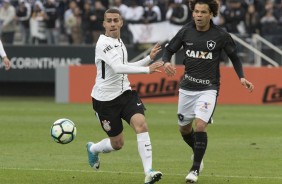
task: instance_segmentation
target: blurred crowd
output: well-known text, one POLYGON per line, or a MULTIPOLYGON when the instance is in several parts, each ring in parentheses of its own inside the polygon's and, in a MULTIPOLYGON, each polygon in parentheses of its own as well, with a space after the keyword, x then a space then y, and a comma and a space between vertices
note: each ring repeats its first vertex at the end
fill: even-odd
MULTIPOLYGON (((13 44, 15 40, 15 34, 20 33, 21 44, 50 44, 48 45, 60 44, 63 37, 68 44, 92 44, 96 42, 100 34, 105 32, 102 25, 104 12, 111 7, 115 7, 120 10, 125 21, 121 36, 126 44, 132 43, 131 34, 127 25, 131 23, 140 23, 145 24, 163 21, 168 21, 173 24, 180 25, 184 25, 192 19, 192 13, 189 8, 189 0, 2 0, 0 8, 0 27, 1 39, 4 44, 13 44)), ((256 33, 266 37, 273 36, 282 37, 282 0, 218 0, 220 4, 220 15, 214 18, 214 23, 221 26, 231 33, 243 35, 249 35, 256 33)))

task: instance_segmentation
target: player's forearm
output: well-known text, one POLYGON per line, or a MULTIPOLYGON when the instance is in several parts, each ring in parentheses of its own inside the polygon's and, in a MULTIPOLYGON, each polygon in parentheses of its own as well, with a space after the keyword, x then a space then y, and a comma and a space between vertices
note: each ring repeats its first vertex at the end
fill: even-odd
POLYGON ((166 48, 165 48, 163 53, 162 60, 162 61, 166 62, 170 62, 173 54, 175 54, 171 52, 166 48))
POLYGON ((118 65, 112 66, 112 68, 116 74, 148 74, 150 71, 149 67, 137 66, 133 66, 122 64, 118 65))
POLYGON ((240 78, 244 78, 244 74, 242 64, 239 58, 236 53, 237 52, 232 52, 234 53, 228 54, 228 56, 230 59, 236 72, 238 77, 240 78))
POLYGON ((128 65, 133 66, 146 66, 152 61, 150 57, 151 56, 148 56, 138 61, 130 63, 128 63, 128 65))

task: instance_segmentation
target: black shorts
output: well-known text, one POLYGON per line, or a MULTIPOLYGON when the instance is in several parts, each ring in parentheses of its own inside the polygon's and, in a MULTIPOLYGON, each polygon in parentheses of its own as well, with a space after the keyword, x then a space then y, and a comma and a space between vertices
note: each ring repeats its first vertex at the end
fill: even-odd
POLYGON ((123 131, 123 127, 122 120, 123 119, 129 124, 130 124, 130 120, 132 116, 138 113, 143 114, 144 116, 144 112, 145 108, 136 91, 126 90, 123 94, 116 98, 110 101, 99 101, 93 98, 92 99, 92 104, 97 117, 100 122, 103 129, 108 135, 109 137, 113 137, 118 135, 123 131))

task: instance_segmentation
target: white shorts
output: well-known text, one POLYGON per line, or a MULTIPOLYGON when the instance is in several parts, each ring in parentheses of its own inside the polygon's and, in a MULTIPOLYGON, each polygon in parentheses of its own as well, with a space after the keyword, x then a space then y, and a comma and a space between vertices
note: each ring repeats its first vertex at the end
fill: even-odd
POLYGON ((178 123, 180 126, 184 126, 192 122, 195 118, 199 118, 207 123, 211 123, 212 119, 211 118, 215 109, 216 102, 217 98, 217 92, 216 90, 194 91, 189 91, 181 89, 179 90, 178 109, 178 123))

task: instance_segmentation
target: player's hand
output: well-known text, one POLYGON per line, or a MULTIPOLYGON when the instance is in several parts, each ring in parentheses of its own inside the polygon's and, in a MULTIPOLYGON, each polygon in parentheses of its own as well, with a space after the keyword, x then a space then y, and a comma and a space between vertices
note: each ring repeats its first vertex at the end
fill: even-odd
POLYGON ((7 70, 9 70, 11 65, 10 66, 10 61, 8 57, 7 56, 2 59, 4 63, 6 71, 7 70))
POLYGON ((163 66, 164 62, 160 61, 158 61, 153 63, 149 66, 150 72, 148 73, 160 72, 158 73, 162 72, 158 69, 162 66, 163 66))
POLYGON ((164 69, 165 73, 169 76, 174 76, 176 73, 176 68, 174 66, 173 67, 171 63, 167 62, 164 64, 164 69))
POLYGON ((150 53, 150 56, 151 60, 154 60, 156 56, 161 50, 161 46, 158 42, 157 45, 156 43, 150 53))
POLYGON ((250 82, 244 78, 241 78, 240 80, 242 85, 247 89, 250 91, 248 92, 252 92, 254 89, 254 85, 250 82))

